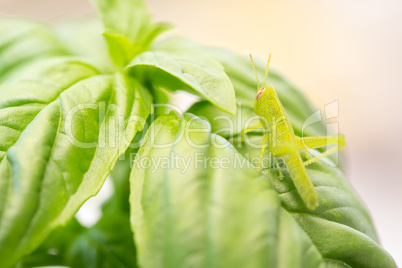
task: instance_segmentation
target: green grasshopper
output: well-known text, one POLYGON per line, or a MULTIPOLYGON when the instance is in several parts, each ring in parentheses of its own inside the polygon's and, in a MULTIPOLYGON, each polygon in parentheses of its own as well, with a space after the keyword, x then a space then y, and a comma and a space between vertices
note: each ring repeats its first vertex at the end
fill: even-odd
POLYGON ((258 90, 254 104, 254 112, 259 118, 259 124, 246 128, 241 131, 241 137, 244 141, 244 134, 256 129, 264 129, 261 151, 259 161, 261 163, 264 152, 268 147, 269 152, 274 156, 275 162, 281 177, 283 177, 277 158, 279 157, 283 158, 284 162, 298 192, 308 209, 312 210, 316 208, 318 204, 318 200, 316 192, 312 183, 306 171, 305 166, 315 162, 321 158, 341 149, 345 144, 345 137, 341 135, 329 136, 307 137, 297 137, 289 120, 273 86, 266 86, 266 83, 271 55, 269 55, 265 72, 264 86, 260 88, 257 74, 251 54, 249 54, 258 85, 258 90), (330 144, 338 145, 313 158, 309 157, 307 148, 319 148, 330 144), (305 150, 308 160, 303 162, 299 152, 301 150, 305 150))

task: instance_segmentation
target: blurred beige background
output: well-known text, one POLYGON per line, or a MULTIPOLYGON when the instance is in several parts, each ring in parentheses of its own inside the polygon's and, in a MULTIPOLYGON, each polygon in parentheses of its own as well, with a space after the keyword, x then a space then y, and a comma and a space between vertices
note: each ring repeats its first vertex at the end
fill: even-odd
MULTIPOLYGON (((280 1, 266 0, 223 0, 219 1, 207 0, 202 1, 188 0, 148 0, 149 6, 156 19, 170 22, 176 25, 175 32, 206 44, 226 47, 245 55, 249 53, 265 58, 269 53, 273 53, 272 66, 310 95, 318 108, 323 108, 325 104, 338 100, 340 115, 338 119, 340 131, 347 136, 348 177, 371 211, 384 247, 393 255, 399 265, 402 266, 402 157, 402 140, 399 140, 399 133, 402 129, 402 1, 398 0, 340 0, 336 1, 324 0, 284 0, 280 1)), ((0 14, 20 15, 49 20, 67 16, 77 16, 94 12, 94 8, 88 0, 0 0, 0 14)))

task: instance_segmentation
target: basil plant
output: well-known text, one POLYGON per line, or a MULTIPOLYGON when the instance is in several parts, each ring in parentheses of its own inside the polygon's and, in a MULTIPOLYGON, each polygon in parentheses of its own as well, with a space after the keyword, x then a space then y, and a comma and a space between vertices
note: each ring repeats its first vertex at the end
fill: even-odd
MULTIPOLYGON (((255 118, 253 107, 257 88, 254 74, 246 54, 241 56, 224 49, 203 46, 184 38, 162 35, 171 28, 169 24, 153 22, 145 4, 139 0, 95 0, 100 19, 85 18, 49 24, 26 19, 0 18, 0 268, 61 266, 66 267, 172 267, 203 267, 207 268, 260 267, 396 267, 394 260, 381 246, 368 211, 347 180, 338 157, 331 156, 306 168, 317 193, 319 206, 313 211, 305 207, 284 165, 281 177, 275 164, 257 168, 253 160, 260 155, 263 132, 256 130, 241 138, 241 130, 255 118), (107 178, 113 183, 113 195, 102 205, 102 215, 96 224, 85 228, 74 216, 87 200, 98 193, 107 178), (179 106, 177 101, 192 95, 196 101, 179 106)), ((270 72, 269 81, 275 88, 296 134, 300 136, 327 135, 327 127, 321 120, 310 120, 316 110, 301 92, 277 73, 270 72)), ((265 64, 259 61, 255 63, 258 76, 264 77, 265 64)))

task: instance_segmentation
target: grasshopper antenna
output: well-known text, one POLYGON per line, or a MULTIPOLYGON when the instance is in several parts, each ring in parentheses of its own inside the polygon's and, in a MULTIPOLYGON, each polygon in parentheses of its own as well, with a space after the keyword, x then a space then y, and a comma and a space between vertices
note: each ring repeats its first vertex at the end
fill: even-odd
POLYGON ((253 70, 254 70, 254 73, 256 77, 258 88, 256 89, 259 89, 259 81, 257 73, 255 67, 252 56, 253 55, 249 54, 253 70))
POLYGON ((267 63, 266 69, 265 72, 264 82, 264 86, 266 86, 266 83, 268 75, 269 66, 270 64, 271 54, 270 52, 269 57, 267 63))

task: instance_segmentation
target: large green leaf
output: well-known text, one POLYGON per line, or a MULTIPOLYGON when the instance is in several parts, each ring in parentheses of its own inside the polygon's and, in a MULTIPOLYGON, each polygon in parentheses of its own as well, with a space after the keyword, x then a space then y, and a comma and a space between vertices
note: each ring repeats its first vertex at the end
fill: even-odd
POLYGON ((170 55, 160 52, 145 52, 135 57, 126 71, 131 75, 137 77, 141 80, 150 83, 154 86, 173 91, 178 90, 187 90, 204 98, 220 109, 231 114, 236 113, 235 95, 232 84, 219 63, 211 58, 205 57, 185 57, 170 55))
POLYGON ((100 220, 92 227, 88 228, 71 242, 69 247, 63 251, 64 256, 64 260, 63 264, 73 268, 89 267, 112 268, 133 268, 137 267, 136 249, 134 244, 133 235, 130 224, 129 195, 130 155, 137 150, 129 148, 126 152, 127 156, 125 160, 118 160, 114 169, 110 175, 113 183, 114 193, 104 204, 102 210, 103 214, 100 220))
POLYGON ((309 238, 287 211, 281 208, 278 195, 266 180, 225 140, 219 136, 210 133, 208 123, 190 114, 186 114, 181 119, 174 113, 158 118, 147 133, 135 161, 131 175, 131 190, 132 222, 138 253, 139 262, 142 267, 320 267, 323 259, 309 238), (185 161, 189 165, 185 168, 181 161, 185 161))
POLYGON ((135 80, 117 75, 101 75, 95 68, 80 60, 63 58, 51 60, 39 66, 15 80, 9 81, 0 88, 0 249, 1 268, 11 266, 22 256, 36 248, 52 229, 69 221, 84 202, 99 191, 106 177, 112 169, 119 155, 124 152, 137 131, 141 130, 150 111, 150 96, 135 80))
POLYGON ((67 55, 67 52, 55 36, 51 29, 40 23, 28 20, 6 19, 0 19, 0 83, 6 79, 29 65, 33 64, 39 60, 56 56, 67 55))
POLYGON ((102 211, 102 218, 93 226, 88 228, 81 226, 74 217, 66 226, 56 228, 36 250, 31 254, 23 258, 20 264, 24 267, 53 266, 66 266, 74 268, 91 267, 120 267, 124 268, 129 267, 133 268, 137 267, 136 251, 130 226, 129 191, 129 178, 131 169, 130 164, 130 154, 133 154, 138 150, 129 148, 126 152, 126 159, 117 161, 115 166, 110 175, 114 188, 113 195, 103 204, 102 211))

